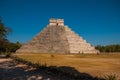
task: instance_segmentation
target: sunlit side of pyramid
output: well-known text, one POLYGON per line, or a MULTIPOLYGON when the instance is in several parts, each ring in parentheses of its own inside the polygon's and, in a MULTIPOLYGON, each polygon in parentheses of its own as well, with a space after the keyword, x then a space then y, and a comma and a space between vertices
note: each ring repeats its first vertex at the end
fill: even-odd
POLYGON ((62 19, 50 19, 49 24, 49 25, 38 34, 29 42, 28 43, 23 45, 21 48, 16 51, 16 52, 25 53, 23 52, 32 53, 99 53, 99 51, 97 50, 92 46, 88 43, 87 44, 86 40, 83 40, 82 37, 81 37, 73 31, 67 26, 64 25, 64 20, 62 19))

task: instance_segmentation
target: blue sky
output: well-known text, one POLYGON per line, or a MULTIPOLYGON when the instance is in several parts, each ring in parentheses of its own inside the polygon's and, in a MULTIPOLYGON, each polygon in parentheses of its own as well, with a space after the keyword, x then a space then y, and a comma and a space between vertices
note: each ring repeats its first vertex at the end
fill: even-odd
POLYGON ((65 25, 68 25, 70 28, 81 36, 86 40, 93 45, 101 45, 116 44, 120 44, 120 0, 0 0, 0 16, 1 16, 4 23, 4 24, 12 29, 12 33, 8 35, 8 39, 12 42, 16 42, 18 41, 22 43, 25 43, 29 41, 30 40, 44 28, 46 27, 46 26, 49 22, 49 18, 63 18, 65 22, 65 25))

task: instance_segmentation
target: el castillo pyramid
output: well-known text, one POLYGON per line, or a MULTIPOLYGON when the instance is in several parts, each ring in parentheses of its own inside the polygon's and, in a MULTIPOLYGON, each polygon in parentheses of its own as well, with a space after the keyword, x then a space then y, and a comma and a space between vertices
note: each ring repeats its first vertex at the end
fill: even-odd
POLYGON ((16 51, 17 52, 22 53, 26 52, 27 53, 99 53, 99 51, 95 49, 96 48, 90 45, 90 44, 85 41, 87 40, 83 40, 83 38, 81 37, 73 31, 67 26, 64 25, 64 20, 62 19, 50 19, 49 22, 49 26, 48 24, 46 28, 45 28, 39 33, 29 42, 28 43, 23 45, 21 48, 16 51))

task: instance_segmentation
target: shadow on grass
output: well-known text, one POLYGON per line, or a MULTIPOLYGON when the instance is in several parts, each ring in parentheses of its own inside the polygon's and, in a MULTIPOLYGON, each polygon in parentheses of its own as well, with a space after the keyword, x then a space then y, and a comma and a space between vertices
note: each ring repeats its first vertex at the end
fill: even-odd
POLYGON ((46 71, 47 73, 54 76, 58 76, 64 79, 60 79, 62 80, 98 80, 100 79, 96 77, 92 77, 90 74, 84 73, 82 73, 78 71, 74 68, 73 67, 63 66, 59 67, 53 66, 45 67, 41 66, 39 69, 47 70, 46 71))
POLYGON ((82 73, 78 71, 74 68, 73 67, 63 66, 59 67, 53 66, 45 67, 47 66, 40 66, 35 69, 33 69, 29 70, 30 66, 29 68, 30 65, 26 67, 17 67, 15 66, 21 63, 14 61, 8 61, 10 62, 6 62, 0 63, 0 80, 100 80, 100 79, 96 77, 96 78, 91 76, 91 75, 86 73, 82 73), (40 79, 41 78, 43 79, 40 79))

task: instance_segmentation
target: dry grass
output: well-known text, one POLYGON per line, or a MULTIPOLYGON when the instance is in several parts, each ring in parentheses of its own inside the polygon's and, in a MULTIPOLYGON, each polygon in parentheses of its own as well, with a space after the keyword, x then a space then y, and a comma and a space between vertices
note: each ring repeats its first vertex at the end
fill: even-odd
POLYGON ((120 54, 102 54, 98 55, 94 54, 83 54, 85 55, 79 54, 74 54, 76 55, 70 54, 37 54, 33 53, 35 54, 31 53, 24 53, 20 54, 15 54, 12 56, 16 56, 27 61, 29 61, 33 63, 36 63, 42 65, 46 64, 48 66, 68 66, 73 67, 80 71, 81 72, 89 73, 90 74, 94 76, 100 76, 108 74, 115 74, 120 75, 120 54))

